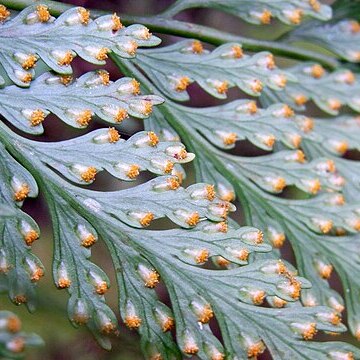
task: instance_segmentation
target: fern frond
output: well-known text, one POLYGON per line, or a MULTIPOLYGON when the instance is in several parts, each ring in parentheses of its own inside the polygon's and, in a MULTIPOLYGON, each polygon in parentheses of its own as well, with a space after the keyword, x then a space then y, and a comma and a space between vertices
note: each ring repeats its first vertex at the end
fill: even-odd
POLYGON ((278 101, 286 103, 292 106, 297 110, 302 111, 306 109, 305 104, 311 100, 322 110, 332 115, 337 115, 341 109, 341 107, 346 105, 356 112, 360 112, 360 81, 357 75, 349 70, 342 69, 329 73, 321 65, 314 63, 303 63, 286 70, 296 77, 298 81, 289 83, 282 92, 273 92, 265 88, 264 95, 265 101, 270 104, 278 101))
MULTIPOLYGON (((69 317, 77 325, 86 323, 104 347, 110 347, 106 335, 117 331, 116 319, 111 309, 105 304, 103 295, 109 287, 109 281, 104 272, 90 261, 88 249, 100 236, 112 252, 113 260, 118 274, 119 288, 125 290, 119 307, 125 324, 131 328, 138 329, 143 336, 143 347, 150 357, 159 354, 166 359, 173 355, 178 357, 178 349, 167 335, 157 335, 172 328, 173 318, 176 323, 177 341, 183 354, 197 354, 202 358, 210 358, 215 354, 246 354, 251 357, 262 352, 266 344, 276 357, 276 351, 269 336, 261 328, 248 330, 223 315, 228 311, 242 313, 244 324, 251 316, 253 307, 261 304, 267 296, 271 298, 276 297, 286 302, 297 300, 301 289, 309 286, 307 280, 294 276, 294 270, 277 261, 258 262, 226 271, 202 269, 198 266, 217 256, 239 265, 244 265, 252 252, 270 251, 270 247, 262 244, 262 236, 257 229, 247 227, 236 229, 226 226, 224 222, 231 207, 229 203, 216 199, 212 187, 200 183, 186 189, 180 188, 176 178, 160 178, 130 189, 107 193, 101 193, 79 188, 64 181, 46 165, 42 153, 52 154, 51 144, 40 145, 7 133, 23 145, 15 149, 12 145, 14 139, 8 139, 7 144, 34 172, 50 206, 51 215, 54 220, 55 246, 54 274, 58 288, 68 288, 71 295, 69 303, 69 317), (184 228, 178 229, 157 231, 144 229, 152 220, 165 216, 184 228), (153 290, 161 278, 168 289, 172 303, 173 314, 157 298, 153 290), (224 350, 207 324, 215 314, 226 340, 224 350), (29 145, 38 152, 35 157, 26 149, 29 145), (145 290, 151 294, 140 298, 138 293, 145 290), (230 302, 225 293, 230 294, 230 298, 239 300, 230 302), (230 328, 237 337, 227 335, 230 328), (142 306, 146 298, 151 304, 142 306), (198 321, 204 324, 199 332, 198 321), (204 221, 204 217, 216 222, 204 221)), ((287 333, 291 331, 294 343, 290 346, 289 353, 297 359, 297 339, 311 339, 317 330, 344 331, 343 326, 329 322, 333 312, 326 308, 304 309, 299 323, 299 310, 294 320, 292 307, 281 311, 263 308, 261 312, 270 326, 275 314, 287 333)), ((151 159, 153 148, 149 142, 149 133, 138 134, 147 140, 138 142, 151 159)), ((336 343, 326 343, 325 348, 327 353, 340 350, 336 343)), ((117 145, 104 142, 95 146, 106 148, 117 145)), ((174 147, 174 143, 167 143, 164 150, 174 147)), ((86 139, 93 139, 95 134, 89 134, 86 139)), ((347 346, 347 351, 354 350, 347 346)))
POLYGON ((322 20, 330 20, 332 13, 331 8, 316 0, 292 0, 288 1, 278 0, 239 0, 241 1, 232 0, 224 2, 220 2, 215 0, 206 1, 202 0, 179 0, 165 12, 165 15, 174 15, 183 10, 191 8, 211 8, 226 12, 239 17, 248 22, 254 24, 270 24, 272 18, 274 17, 289 25, 298 25, 302 20, 303 16, 307 16, 322 20))
MULTIPOLYGON (((343 269, 344 265, 334 255, 341 251, 344 256, 354 256, 354 246, 346 248, 347 238, 333 238, 324 245, 323 234, 335 229, 342 229, 347 233, 357 233, 359 217, 355 206, 342 207, 341 211, 336 205, 343 205, 344 197, 337 194, 327 197, 317 197, 303 201, 277 198, 265 192, 275 193, 280 192, 289 184, 293 184, 312 195, 316 194, 321 188, 326 189, 339 190, 343 184, 336 182, 335 164, 328 159, 317 158, 308 164, 302 152, 296 151, 283 151, 260 157, 246 158, 225 154, 211 145, 213 133, 204 131, 204 128, 214 126, 215 122, 207 121, 206 126, 198 127, 196 114, 209 114, 207 119, 211 119, 212 108, 194 110, 167 102, 166 117, 175 128, 192 134, 190 138, 184 137, 186 144, 198 155, 197 160, 198 180, 220 178, 220 183, 216 184, 220 191, 223 186, 221 176, 231 180, 231 188, 226 190, 228 194, 235 190, 244 208, 247 218, 247 222, 263 230, 269 242, 276 247, 280 247, 287 236, 290 240, 296 254, 300 272, 317 286, 312 294, 312 302, 307 302, 304 297, 304 304, 330 304, 338 311, 342 309, 339 295, 328 286, 316 269, 318 263, 324 264, 325 268, 335 268, 346 282, 349 276, 343 269), (336 243, 341 249, 332 248, 336 243), (183 121, 189 117, 189 122, 183 121), (295 210, 301 205, 301 210, 295 210), (311 251, 308 243, 312 244, 311 251), (220 173, 214 176, 214 172, 220 173), (305 236, 308 240, 304 241, 305 236)), ((237 118, 243 117, 244 123, 249 115, 239 115, 233 112, 233 121, 238 120, 232 131, 238 131, 237 124, 243 122, 237 118)), ((307 124, 308 119, 300 116, 296 118, 300 128, 307 124)), ((226 115, 222 117, 223 127, 229 124, 229 131, 231 131, 231 123, 226 115)), ((358 314, 355 310, 351 316, 358 324, 358 314)), ((353 300, 348 299, 348 306, 354 309, 353 300)), ((356 245, 358 236, 349 236, 356 245)), ((204 118, 201 124, 205 124, 204 118)), ((307 131, 311 130, 305 126, 307 131)))
POLYGON ((128 58, 135 56, 138 46, 151 46, 158 45, 161 40, 151 34, 147 28, 141 25, 132 25, 125 28, 116 14, 102 16, 93 21, 90 17, 90 12, 82 7, 69 9, 56 19, 50 15, 48 7, 40 4, 28 7, 13 18, 0 25, 0 36, 2 40, 2 45, 0 51, 0 61, 12 81, 19 86, 28 87, 35 74, 34 68, 39 57, 53 70, 60 74, 68 75, 72 74, 71 62, 76 55, 93 64, 104 65, 109 53, 114 51, 119 57, 128 58))
MULTIPOLYGON (((336 271, 344 288, 349 327, 353 334, 360 338, 359 279, 353 276, 360 271, 360 210, 357 203, 345 203, 358 199, 360 166, 343 157, 348 150, 360 150, 358 121, 349 115, 329 121, 295 114, 288 104, 295 103, 300 111, 307 100, 313 100, 322 109, 335 116, 344 104, 359 112, 359 78, 347 69, 328 73, 319 64, 308 62, 283 71, 276 67, 273 55, 265 51, 247 56, 239 43, 227 43, 210 52, 197 40, 187 40, 155 50, 140 50, 135 58, 137 46, 154 46, 160 42, 142 25, 123 26, 116 14, 92 19, 85 8, 73 8, 55 19, 44 4, 27 8, 12 19, 4 6, 0 7, 0 36, 4 39, 0 57, 3 68, 16 85, 0 88, 0 112, 10 124, 27 133, 42 133, 42 122, 50 112, 73 127, 85 128, 94 114, 116 126, 129 115, 146 120, 145 129, 124 141, 115 127, 97 130, 70 140, 55 142, 33 141, 17 134, 0 122, 0 291, 7 293, 15 304, 25 303, 33 311, 35 286, 44 273, 43 265, 31 251, 31 245, 40 236, 37 224, 20 209, 26 197, 37 197, 38 186, 48 204, 54 232, 53 276, 56 287, 69 292, 68 316, 74 326, 86 325, 103 348, 111 349, 110 336, 119 334, 118 320, 105 295, 110 287, 109 276, 92 260, 91 251, 101 240, 108 250, 114 267, 122 323, 140 334, 143 353, 151 360, 170 360, 196 356, 202 360, 255 359, 267 349, 274 360, 301 359, 339 360, 360 358, 360 349, 344 342, 316 341, 316 332, 337 333, 347 331, 340 318, 345 307, 341 296, 328 285, 331 274, 336 271), (194 82, 217 99, 225 99, 229 88, 235 87, 253 96, 264 95, 259 99, 266 108, 259 108, 255 101, 241 100, 214 107, 194 108, 173 102, 190 100, 188 86, 194 82), (113 61, 127 77, 113 82, 105 70, 88 73, 71 82, 72 60, 76 54, 92 64, 103 65, 110 52, 113 61), (95 191, 91 185, 102 170, 115 178, 130 182, 146 171, 148 180, 114 191, 95 191), (197 184, 182 187, 183 170, 180 165, 194 160, 197 184), (293 249, 299 271, 280 258, 280 249, 287 239, 293 249), (241 226, 229 218, 236 195, 239 199, 247 226, 241 226), (253 157, 235 155, 239 140, 249 141, 257 150, 253 157), (32 82, 36 60, 41 59, 53 72, 43 73, 32 82), (160 295, 159 286, 167 290, 169 302, 160 295), (146 92, 155 95, 140 95, 140 82, 146 92)), ((187 8, 208 7, 225 11, 257 24, 269 23, 273 16, 290 25, 299 25, 304 15, 323 20, 331 18, 331 8, 317 1, 283 0, 227 1, 178 0, 164 12, 158 23, 151 17, 141 19, 161 30, 173 21, 170 17, 187 8)), ((336 19, 336 23, 324 25, 310 21, 283 37, 284 41, 302 40, 322 29, 312 40, 356 62, 359 22, 336 19), (343 44, 327 44, 332 37, 343 44)), ((9 314, 0 312, 0 354, 13 341, 8 324, 9 314)), ((311 53, 297 49, 297 59, 309 59, 311 53)), ((173 33, 191 37, 181 26, 173 33)), ((265 42, 249 41, 256 50, 265 42)), ((282 44, 277 54, 288 54, 282 44)), ((325 63, 338 64, 331 59, 325 63)))
POLYGON ((304 137, 303 148, 307 155, 311 158, 315 158, 318 156, 325 156, 331 159, 340 173, 332 178, 332 182, 343 187, 345 198, 356 202, 359 198, 360 185, 358 180, 359 178, 360 164, 356 161, 347 159, 342 157, 349 151, 359 150, 359 135, 360 125, 357 117, 343 116, 327 121, 324 119, 314 119, 314 133, 304 137))
POLYGON ((118 131, 114 128, 108 128, 94 131, 73 140, 53 143, 40 142, 35 144, 24 141, 24 148, 33 151, 34 146, 37 158, 47 165, 56 170, 73 182, 84 185, 92 183, 95 179, 96 174, 104 169, 113 176, 122 180, 131 181, 135 180, 141 172, 147 170, 159 175, 176 174, 175 164, 190 162, 194 158, 193 154, 187 152, 184 146, 180 143, 159 142, 157 135, 152 132, 139 132, 127 140, 121 139, 118 131), (93 177, 87 177, 87 170, 90 174, 92 168, 93 177), (75 159, 73 154, 77 154, 75 159), (90 152, 92 156, 88 157, 90 152))
MULTIPOLYGON (((268 240, 276 247, 281 246, 286 237, 290 241, 295 253, 300 273, 312 282, 313 288, 305 292, 303 296, 303 302, 305 306, 313 306, 317 304, 326 304, 333 307, 337 311, 343 310, 342 302, 338 295, 328 286, 327 281, 323 280, 329 278, 333 269, 338 273, 349 292, 346 296, 346 303, 350 318, 351 330, 358 335, 359 311, 355 293, 352 289, 358 287, 356 279, 351 280, 351 272, 355 270, 353 261, 359 256, 358 248, 359 244, 359 235, 350 235, 359 232, 359 214, 357 205, 344 205, 344 196, 337 194, 317 197, 312 200, 285 200, 272 197, 250 185, 249 180, 255 177, 251 173, 247 181, 238 175, 242 169, 235 166, 235 162, 231 162, 227 159, 228 167, 232 167, 231 174, 241 184, 242 198, 239 191, 240 201, 246 204, 252 224, 264 230, 268 236, 268 240), (261 207, 265 207, 266 211, 261 211, 261 207), (323 236, 327 232, 332 236, 323 236)), ((328 162, 318 163, 321 167, 328 162)))
POLYGON ((163 102, 161 97, 153 95, 140 95, 139 83, 135 79, 129 78, 122 78, 114 82, 110 81, 108 72, 104 70, 94 71, 85 74, 72 83, 68 84, 68 79, 60 75, 54 75, 50 73, 46 73, 37 78, 29 89, 22 89, 14 85, 0 89, 0 113, 15 126, 25 132, 35 134, 43 133, 42 123, 50 112, 56 115, 67 124, 77 128, 86 128, 94 115, 112 124, 119 124, 130 115, 139 118, 144 118, 150 115, 154 106, 163 102), (18 99, 15 103, 14 98, 18 99))
POLYGON ((328 24, 313 24, 311 23, 297 29, 289 35, 288 41, 304 41, 319 45, 335 54, 342 59, 355 63, 360 63, 360 23, 356 20, 352 20, 352 13, 348 19, 328 24))
POLYGON ((349 150, 360 150, 360 127, 359 118, 354 116, 340 116, 328 121, 325 119, 314 119, 314 126, 313 131, 308 133, 305 137, 307 143, 311 143, 313 146, 317 146, 320 154, 322 153, 330 155, 342 156, 349 150))
POLYGON ((186 90, 190 83, 195 82, 211 95, 217 98, 224 99, 229 88, 236 86, 250 95, 259 96, 264 86, 277 90, 283 89, 288 81, 297 81, 294 77, 276 67, 273 56, 267 52, 262 52, 252 56, 244 54, 239 44, 229 43, 221 46, 209 53, 198 40, 185 40, 169 46, 149 51, 138 51, 137 62, 147 74, 151 77, 162 92, 170 98, 180 101, 188 100, 189 96, 186 90))
POLYGON ((21 357, 23 352, 26 347, 39 346, 43 344, 42 339, 38 335, 34 334, 29 334, 22 331, 21 330, 22 325, 20 319, 16 315, 9 311, 2 310, 0 313, 0 356, 7 359, 17 359, 21 357))
POLYGON ((225 149, 232 149, 235 145, 236 141, 247 139, 256 146, 265 150, 271 150, 276 141, 280 141, 286 146, 293 149, 298 148, 301 142, 301 130, 294 118, 294 114, 291 108, 286 105, 280 104, 276 104, 265 109, 258 108, 255 101, 245 100, 240 100, 216 107, 198 108, 192 108, 174 104, 172 111, 178 115, 181 113, 186 115, 184 121, 191 124, 197 131, 201 133, 212 143, 218 147, 225 149))
POLYGON ((11 157, 2 144, 0 147, 0 177, 1 207, 7 211, 8 216, 1 216, 0 221, 1 236, 0 239, 0 277, 4 287, 7 289, 10 299, 16 304, 26 303, 29 310, 34 311, 36 300, 35 292, 36 284, 44 274, 44 268, 39 259, 30 251, 30 247, 33 242, 39 238, 39 228, 33 219, 25 213, 20 210, 24 200, 28 197, 36 197, 38 193, 37 185, 32 175, 12 157, 11 157))
MULTIPOLYGON (((239 114, 231 104, 215 108, 195 109, 179 106, 168 101, 162 114, 156 113, 157 117, 164 117, 182 136, 184 141, 198 156, 196 160, 197 180, 202 181, 216 180, 217 189, 233 199, 235 190, 242 203, 248 223, 263 229, 269 238, 269 242, 276 247, 280 247, 287 236, 295 250, 300 272, 317 286, 313 292, 303 298, 304 304, 324 304, 331 305, 338 311, 343 309, 341 299, 328 285, 316 269, 318 263, 326 270, 335 268, 346 285, 349 280, 349 273, 333 254, 341 251, 351 257, 355 251, 353 247, 346 248, 347 238, 336 242, 341 249, 319 246, 323 243, 312 232, 327 233, 334 228, 345 233, 359 232, 359 216, 355 207, 323 213, 317 208, 314 212, 303 209, 289 217, 286 211, 295 200, 281 200, 263 192, 279 193, 288 185, 295 185, 312 195, 318 193, 321 187, 339 191, 344 184, 340 175, 335 172, 335 163, 331 158, 334 153, 343 154, 349 146, 356 146, 356 130, 353 134, 345 132, 346 122, 340 119, 333 125, 320 120, 316 121, 316 130, 312 131, 315 122, 307 117, 295 116, 292 122, 288 121, 292 127, 292 139, 296 138, 298 147, 303 136, 307 142, 328 150, 319 153, 326 156, 330 154, 330 159, 321 159, 318 152, 313 163, 304 164, 305 158, 302 152, 279 152, 275 155, 246 159, 231 155, 227 155, 211 146, 209 142, 223 149, 234 147, 236 140, 246 138, 261 148, 271 150, 277 137, 284 143, 284 135, 277 131, 286 129, 284 124, 272 122, 274 128, 270 133, 262 134, 270 123, 252 128, 252 135, 244 125, 251 116, 251 102, 239 107, 239 114), (308 227, 307 245, 302 245, 300 232, 306 223, 308 227), (311 252, 307 247, 309 242, 317 244, 311 252), (301 211, 309 212, 309 217, 301 219, 301 211), (231 182, 230 187, 224 184, 224 177, 231 182), (258 137, 262 141, 254 141, 253 135, 258 137), (283 206, 284 213, 276 212, 283 206), (345 150, 338 147, 344 143, 345 150), (341 135, 346 133, 345 139, 341 139, 341 135), (266 203, 265 211, 260 209, 266 203), (312 259, 305 262, 304 258, 312 259)), ((342 104, 339 100, 331 98, 338 87, 333 86, 336 81, 344 89, 340 100, 354 107, 353 97, 358 95, 351 91, 357 86, 355 75, 348 71, 340 71, 326 76, 324 68, 313 64, 300 65, 302 77, 307 76, 305 84, 300 75, 301 86, 297 83, 289 84, 286 91, 292 91, 291 86, 305 87, 301 91, 325 108, 324 102, 328 102, 326 110, 335 113, 342 104), (321 83, 321 87, 314 85, 315 79, 321 83), (307 81, 313 81, 312 86, 305 86, 307 81), (339 106, 333 104, 334 100, 338 102, 339 106)), ((351 329, 354 334, 358 333, 359 314, 351 291, 346 300, 351 312, 351 329)), ((322 206, 328 206, 332 203, 340 205, 345 201, 341 195, 335 195, 327 201, 322 200, 322 206)), ((293 112, 283 105, 278 111, 278 117, 293 117, 293 112)), ((134 62, 139 66, 144 67, 141 56, 134 62)), ((265 97, 265 103, 269 104, 274 102, 274 98, 265 97)), ((253 119, 258 120, 256 115, 257 109, 253 106, 253 119)), ((357 235, 349 236, 357 245, 357 235)), ((151 80, 158 86, 159 90, 164 91, 151 76, 151 80)), ((311 200, 305 200, 303 204, 311 206, 311 200)), ((355 121, 351 126, 356 128, 355 121)))

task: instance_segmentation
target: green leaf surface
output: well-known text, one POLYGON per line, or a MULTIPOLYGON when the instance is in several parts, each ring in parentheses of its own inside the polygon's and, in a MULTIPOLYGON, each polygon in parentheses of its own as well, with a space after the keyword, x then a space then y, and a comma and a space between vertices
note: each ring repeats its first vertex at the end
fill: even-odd
MULTIPOLYGON (((360 112, 358 95, 359 79, 347 69, 328 73, 316 63, 302 63, 285 71, 278 69, 271 53, 244 54, 239 43, 228 43, 209 52, 198 40, 183 41, 155 50, 140 50, 135 59, 136 46, 154 46, 160 41, 139 24, 124 28, 115 14, 92 19, 84 8, 69 9, 57 19, 51 17, 46 7, 34 4, 10 20, 3 15, 0 31, 4 43, 0 53, 2 67, 17 85, 0 88, 0 112, 10 124, 27 133, 42 133, 42 121, 50 112, 73 127, 85 128, 94 114, 111 124, 118 124, 129 115, 145 119, 145 130, 124 141, 115 128, 97 130, 67 141, 43 142, 25 139, 0 122, 0 288, 16 304, 26 303, 30 311, 34 309, 36 284, 45 272, 40 260, 31 253, 31 245, 40 236, 37 224, 21 210, 24 199, 38 195, 37 183, 48 205, 54 233, 53 277, 56 287, 69 292, 68 315, 73 326, 86 325, 103 348, 111 349, 110 336, 119 334, 119 323, 114 311, 107 303, 106 294, 110 286, 117 286, 121 321, 130 329, 139 332, 144 355, 151 360, 172 360, 195 356, 202 360, 255 359, 267 349, 274 360, 339 360, 360 358, 360 349, 346 343, 314 338, 317 332, 340 333, 347 329, 340 321, 345 302, 350 330, 357 337, 360 333, 359 279, 354 275, 360 272, 360 210, 358 205, 360 168, 355 160, 349 160, 344 156, 359 149, 359 120, 349 115, 332 119, 311 119, 304 115, 296 115, 287 104, 296 105, 300 111, 307 100, 311 100, 328 113, 336 116, 342 104, 360 112), (258 96, 267 88, 260 100, 267 108, 259 109, 254 101, 240 100, 214 107, 194 108, 174 103, 191 99, 186 88, 193 82, 216 98, 225 100, 229 88, 236 87, 249 95, 258 96), (88 73, 73 82, 70 78, 72 58, 77 55, 94 64, 103 65, 109 52, 115 53, 111 57, 126 77, 113 82, 105 70, 88 73), (110 284, 109 277, 93 260, 91 254, 97 242, 103 242, 113 265, 117 284, 110 284), (102 170, 117 178, 113 182, 138 180, 113 191, 99 191, 90 186, 102 170), (180 164, 194 160, 197 184, 181 187, 184 172, 180 164), (288 240, 295 255, 297 268, 279 259, 281 246, 288 240), (25 89, 34 77, 34 65, 39 58, 58 74, 46 73, 39 76, 25 89), (239 198, 245 226, 241 226, 228 216, 236 208, 230 201, 239 198), (332 271, 336 271, 344 288, 345 301, 329 284, 332 271), (251 156, 239 156, 237 151, 247 151, 251 142, 251 156), (140 81, 147 95, 139 95, 140 85, 134 78, 140 81), (169 98, 164 105, 152 108, 164 101, 157 93, 169 98), (138 177, 142 171, 147 172, 144 182, 138 177)), ((274 16, 287 24, 299 24, 304 15, 327 21, 331 16, 331 8, 316 1, 227 1, 178 0, 161 15, 164 21, 186 8, 208 7, 225 11, 254 23, 269 23, 274 16)), ((357 61, 358 22, 337 19, 323 26, 312 20, 290 33, 283 41, 307 40, 327 47, 345 59, 357 61)), ((16 335, 9 333, 8 314, 0 312, 0 351, 15 352, 8 345, 16 335)))
POLYGON ((349 70, 342 69, 329 73, 318 64, 312 63, 303 63, 287 70, 299 80, 295 83, 289 83, 282 92, 274 92, 265 88, 264 97, 268 100, 266 103, 270 104, 274 102, 283 102, 289 104, 297 110, 302 111, 306 109, 305 105, 310 99, 322 110, 332 115, 338 115, 341 107, 346 105, 356 112, 360 112, 360 99, 359 95, 360 89, 360 79, 349 70))
POLYGON ((317 145, 322 148, 329 154, 340 156, 344 155, 347 150, 360 150, 360 129, 359 118, 355 116, 340 116, 333 119, 315 119, 313 131, 309 132, 305 137, 307 141, 317 145))
POLYGON ((28 347, 37 346, 43 345, 43 341, 38 335, 21 331, 21 322, 19 318, 13 313, 9 311, 2 310, 0 313, 0 356, 6 359, 20 359, 24 357, 24 349, 28 347))
POLYGON ((147 28, 141 25, 122 26, 119 18, 115 15, 106 15, 93 20, 89 18, 90 14, 86 9, 79 7, 68 10, 56 19, 50 15, 46 6, 38 4, 28 7, 10 20, 0 24, 0 35, 2 42, 0 53, 0 61, 12 81, 19 86, 28 86, 35 73, 33 68, 38 58, 42 59, 50 68, 58 73, 67 75, 72 73, 71 61, 77 54, 86 61, 99 65, 104 65, 107 57, 107 53, 111 51, 124 58, 134 57, 138 46, 152 46, 160 44, 160 39, 150 34, 147 28))
POLYGON ((195 82, 212 96, 221 99, 225 99, 228 88, 237 87, 250 95, 259 96, 264 86, 276 90, 282 90, 287 81, 297 81, 289 74, 276 68, 272 55, 267 52, 261 52, 251 56, 243 54, 240 44, 230 43, 221 46, 210 52, 204 49, 198 40, 185 40, 172 45, 149 51, 139 51, 136 62, 146 73, 165 95, 177 101, 185 101, 190 99, 186 89, 190 83, 195 82))
MULTIPOLYGON (((190 108, 173 104, 166 109, 166 119, 180 132, 185 130, 193 135, 183 137, 189 148, 199 156, 195 158, 198 179, 216 179, 224 176, 231 182, 232 188, 226 190, 231 193, 234 188, 245 212, 247 224, 251 224, 263 230, 267 241, 276 247, 280 247, 287 236, 294 250, 300 272, 314 284, 313 289, 304 291, 303 298, 304 305, 324 304, 331 306, 337 311, 343 310, 342 301, 339 295, 329 287, 328 282, 321 277, 328 277, 327 271, 335 268, 343 281, 344 287, 349 282, 349 270, 335 255, 341 253, 345 257, 359 256, 356 250, 359 215, 357 205, 343 205, 343 197, 337 193, 318 196, 306 200, 282 199, 269 194, 282 191, 286 183, 295 185, 311 194, 316 194, 321 186, 315 185, 314 180, 318 179, 324 191, 329 185, 333 192, 341 189, 336 179, 339 175, 330 159, 315 157, 313 161, 308 163, 298 151, 282 151, 269 155, 248 158, 227 154, 213 147, 211 137, 199 126, 193 113, 207 113, 206 126, 217 126, 211 121, 212 108, 194 110, 190 108), (350 238, 354 246, 346 247, 350 238), (331 236, 323 236, 332 230, 331 236), (336 236, 341 231, 344 236, 336 236), (189 119, 188 123, 183 119, 189 119)), ((344 119, 340 119, 333 124, 317 119, 313 134, 307 129, 308 133, 304 133, 306 147, 312 138, 317 139, 319 146, 326 148, 327 139, 319 137, 321 131, 317 127, 318 122, 330 131, 331 126, 342 126, 344 119)), ((358 306, 354 299, 356 291, 350 286, 346 300, 349 307, 352 331, 356 334, 359 314, 358 306)), ((237 112, 233 112, 233 118, 238 120, 227 131, 236 130, 242 118, 246 121, 248 114, 234 116, 237 112)), ((220 183, 214 183, 219 190, 224 186, 220 183)), ((224 121, 222 125, 233 124, 230 122, 224 121)), ((205 114, 201 122, 205 125, 205 114)), ((222 119, 228 120, 226 114, 222 119)), ((260 131, 261 125, 255 128, 260 131)), ((322 152, 326 156, 328 152, 322 152)))
POLYGON ((265 109, 259 109, 254 101, 244 100, 238 100, 227 104, 215 107, 195 108, 176 105, 172 110, 178 115, 186 113, 184 121, 191 124, 196 130, 202 134, 212 143, 218 147, 225 149, 230 149, 234 147, 236 141, 247 139, 256 146, 264 150, 272 150, 276 140, 293 149, 298 147, 302 132, 299 125, 295 119, 293 111, 285 105, 281 104, 276 104, 265 109))
POLYGON ((179 0, 164 14, 169 14, 173 15, 183 10, 190 8, 212 8, 221 11, 226 12, 239 17, 248 22, 254 24, 269 24, 272 17, 277 18, 284 23, 290 25, 296 25, 300 23, 303 15, 315 18, 321 20, 329 20, 332 15, 332 11, 330 7, 317 1, 295 0, 286 1, 280 0, 232 0, 228 1, 204 0, 179 0))
POLYGON ((349 15, 350 19, 346 19, 333 23, 328 24, 310 23, 298 29, 291 33, 288 39, 290 41, 305 41, 314 44, 319 45, 335 54, 340 58, 350 62, 356 63, 360 63, 360 29, 359 22, 355 20, 352 20, 352 15, 349 15))
POLYGON ((153 106, 164 102, 159 96, 151 95, 139 95, 139 84, 132 78, 121 78, 115 82, 109 81, 109 74, 103 70, 87 73, 68 85, 61 76, 46 73, 37 78, 29 89, 22 89, 14 85, 0 89, 0 113, 15 126, 25 132, 35 134, 41 134, 43 130, 42 122, 50 112, 56 115, 63 121, 76 128, 84 128, 89 124, 94 114, 111 124, 119 124, 130 115, 139 118, 147 117, 151 112, 153 106), (17 101, 13 102, 15 97, 17 101))
POLYGON ((360 1, 358 0, 337 0, 332 6, 334 14, 333 19, 337 19, 336 20, 344 18, 354 18, 358 20, 360 20, 360 1))
MULTIPOLYGON (((202 359, 208 359, 217 354, 226 354, 231 357, 246 354, 251 357, 262 352, 266 343, 276 360, 284 358, 273 344, 273 339, 263 326, 248 326, 262 318, 270 327, 279 326, 283 334, 281 338, 289 337, 287 354, 300 359, 297 349, 303 337, 311 339, 316 329, 330 331, 344 331, 344 326, 331 323, 332 309, 319 307, 300 310, 291 307, 278 310, 259 306, 265 297, 282 299, 288 302, 297 300, 300 288, 307 288, 311 285, 304 279, 295 276, 292 268, 287 268, 276 260, 259 261, 247 266, 247 257, 257 252, 269 251, 270 247, 261 243, 261 235, 256 228, 246 227, 236 229, 225 225, 224 220, 231 207, 228 203, 213 197, 212 190, 202 183, 186 188, 169 186, 168 178, 159 178, 130 189, 102 193, 77 187, 65 181, 43 162, 42 158, 29 153, 27 149, 31 141, 15 137, 22 145, 14 149, 14 137, 5 142, 34 172, 50 206, 55 235, 54 277, 58 288, 68 288, 71 295, 68 308, 70 319, 76 324, 86 323, 102 345, 107 348, 109 344, 105 335, 116 332, 116 320, 111 310, 105 305, 103 295, 109 285, 107 276, 90 261, 88 248, 101 237, 109 248, 115 267, 121 293, 120 308, 123 320, 128 327, 141 331, 143 348, 148 357, 160 354, 166 359, 179 358, 177 347, 167 334, 162 334, 161 330, 169 330, 175 320, 177 342, 184 355, 196 354, 202 359), (168 230, 147 230, 131 222, 123 215, 126 210, 133 216, 140 200, 143 210, 150 210, 157 217, 167 216, 182 227, 168 230), (199 267, 211 258, 220 256, 238 266, 228 270, 213 270, 199 267), (161 278, 169 292, 172 310, 161 303, 153 289, 161 278), (207 323, 213 316, 217 318, 224 338, 225 350, 213 334, 207 323), (195 211, 200 215, 187 224, 187 216, 195 211), (236 322, 225 314, 229 312, 238 314, 236 322), (209 222, 206 217, 216 222, 209 222)), ((329 342, 322 345, 323 359, 331 352, 339 350, 356 351, 349 346, 329 342)), ((309 342, 308 356, 312 356, 315 350, 309 342)), ((95 145, 107 148, 109 143, 95 145)), ((84 142, 94 137, 91 133, 84 142)), ((33 145, 34 150, 42 147, 33 145)), ((152 147, 147 145, 151 155, 152 147)), ((47 148, 48 155, 53 151, 47 148)))
POLYGON ((152 132, 139 132, 127 140, 120 139, 120 134, 113 128, 93 131, 83 136, 67 141, 52 143, 37 142, 35 153, 33 142, 23 144, 25 148, 33 152, 36 157, 72 181, 83 185, 90 184, 95 178, 95 173, 93 179, 84 179, 84 175, 89 168, 93 168, 96 173, 105 170, 113 176, 121 180, 132 181, 136 179, 141 172, 146 170, 159 175, 176 174, 175 164, 190 162, 193 158, 193 154, 187 152, 184 146, 178 142, 159 142, 157 135, 152 132), (73 155, 77 154, 75 161, 73 155), (93 155, 90 159, 89 152, 93 155))
POLYGON ((34 220, 20 209, 26 197, 36 197, 38 193, 37 185, 31 174, 13 158, 9 154, 2 144, 0 147, 0 178, 1 208, 6 210, 8 216, 0 216, 0 281, 7 290, 10 298, 16 304, 20 304, 26 302, 29 310, 34 311, 36 301, 35 290, 37 282, 42 276, 44 272, 43 267, 40 261, 30 250, 30 246, 39 236, 39 229, 34 220))
MULTIPOLYGON (((325 119, 315 119, 313 131, 305 135, 303 143, 303 147, 305 152, 310 159, 314 159, 320 156, 328 157, 333 163, 338 170, 340 174, 335 174, 329 179, 333 184, 342 187, 346 199, 355 203, 358 202, 360 191, 360 166, 359 161, 343 158, 348 151, 359 150, 359 135, 360 125, 357 117, 347 116, 340 116, 330 121, 325 119)), ((324 169, 330 167, 334 167, 330 162, 324 169)))

